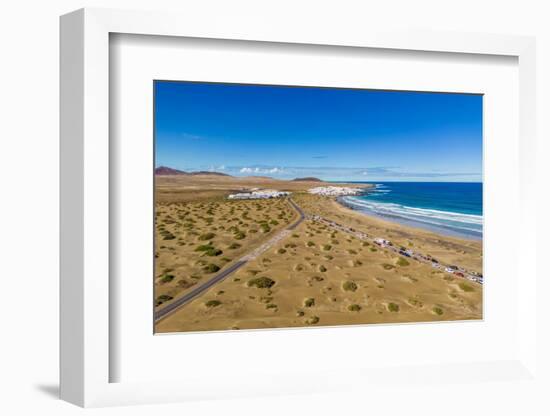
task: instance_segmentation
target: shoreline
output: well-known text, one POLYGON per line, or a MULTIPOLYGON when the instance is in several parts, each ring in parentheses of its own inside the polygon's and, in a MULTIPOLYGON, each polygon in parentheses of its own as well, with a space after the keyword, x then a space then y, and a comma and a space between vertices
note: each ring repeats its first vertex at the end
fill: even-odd
MULTIPOLYGON (((484 239, 482 233, 462 231, 458 231, 453 228, 442 225, 433 225, 417 220, 399 217, 395 216, 378 214, 367 209, 361 209, 344 200, 345 197, 338 197, 334 199, 339 205, 343 207, 358 213, 367 217, 374 218, 403 226, 437 234, 446 237, 457 238, 472 241, 480 242, 484 239)), ((363 194, 364 195, 369 193, 368 187, 363 194)))
POLYGON ((374 236, 386 239, 404 247, 413 247, 451 264, 458 264, 480 273, 482 272, 483 240, 451 236, 423 228, 411 226, 350 208, 346 205, 338 202, 336 198, 314 198, 305 195, 297 199, 307 211, 319 215, 374 236))

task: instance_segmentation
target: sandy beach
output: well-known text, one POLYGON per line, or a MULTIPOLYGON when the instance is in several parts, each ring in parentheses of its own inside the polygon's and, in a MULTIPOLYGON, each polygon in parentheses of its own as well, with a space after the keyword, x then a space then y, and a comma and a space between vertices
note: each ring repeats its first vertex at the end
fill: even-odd
POLYGON ((156 262, 155 289, 156 309, 160 310, 206 282, 248 254, 255 252, 242 267, 157 322, 155 332, 173 332, 309 326, 482 319, 482 285, 450 274, 413 259, 405 259, 394 252, 313 219, 318 216, 364 233, 388 240, 395 244, 436 258, 441 262, 457 265, 477 273, 482 272, 482 246, 480 241, 453 238, 375 218, 350 209, 338 203, 336 198, 309 194, 308 189, 328 184, 317 181, 286 181, 260 177, 236 177, 209 175, 157 175, 156 180, 156 262), (227 195, 253 189, 274 189, 291 192, 291 198, 307 217, 292 232, 287 229, 298 220, 299 214, 287 198, 252 200, 228 200, 227 195))

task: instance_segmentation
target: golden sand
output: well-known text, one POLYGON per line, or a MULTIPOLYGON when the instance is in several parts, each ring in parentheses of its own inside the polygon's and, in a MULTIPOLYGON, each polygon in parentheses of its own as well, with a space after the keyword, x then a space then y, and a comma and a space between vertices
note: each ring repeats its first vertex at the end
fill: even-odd
MULTIPOLYGON (((334 325, 482 319, 482 286, 448 274, 411 259, 404 263, 397 254, 308 218, 287 236, 231 275, 155 324, 157 332, 169 332, 334 325)), ((480 242, 447 237, 373 218, 341 206, 334 199, 310 195, 302 191, 319 184, 269 180, 265 179, 201 178, 180 177, 157 180, 157 242, 155 288, 157 300, 164 295, 174 298, 160 303, 161 308, 217 273, 208 271, 209 264, 214 264, 222 269, 271 238, 298 218, 297 213, 285 199, 245 201, 229 201, 223 197, 230 193, 247 187, 260 186, 293 191, 292 199, 308 214, 316 214, 364 232, 390 240, 394 243, 437 258, 441 261, 481 272, 482 256, 480 242), (168 231, 174 239, 163 240, 168 231), (238 243, 239 248, 229 248, 238 243)))

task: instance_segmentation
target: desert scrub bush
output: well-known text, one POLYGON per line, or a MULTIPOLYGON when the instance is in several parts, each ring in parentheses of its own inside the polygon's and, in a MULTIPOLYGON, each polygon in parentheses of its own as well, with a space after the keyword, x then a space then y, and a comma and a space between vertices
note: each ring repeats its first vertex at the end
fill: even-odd
POLYGON ((370 249, 368 249, 372 252, 374 252, 379 251, 374 247, 370 247, 370 249))
POLYGON ((211 242, 207 243, 209 244, 204 245, 200 245, 195 248, 195 251, 200 252, 204 252, 212 249, 214 247, 211 244, 211 242))
POLYGON ((361 246, 362 245, 364 247, 366 247, 370 245, 370 243, 366 242, 362 242, 361 246))
POLYGON ((173 240, 177 237, 175 235, 169 232, 163 234, 163 240, 173 240))
POLYGON ((346 291, 350 291, 354 292, 356 291, 358 287, 356 283, 352 281, 345 281, 342 286, 343 290, 346 291))
POLYGON ((323 245, 323 250, 326 251, 330 251, 332 248, 332 246, 328 244, 324 244, 326 245, 323 245))
MULTIPOLYGON (((234 238, 237 240, 241 240, 245 238, 246 236, 246 234, 244 232, 240 231, 236 232, 235 231, 234 238)), ((253 231, 251 230, 250 230, 251 232, 253 231)))
POLYGON ((300 237, 299 234, 292 234, 292 237, 295 238, 299 238, 300 237))
POLYGON ((432 309, 432 312, 437 315, 440 316, 444 313, 443 309, 442 308, 438 306, 434 306, 432 309))
POLYGON ((271 229, 267 223, 264 223, 260 224, 261 231, 264 233, 267 233, 271 231, 271 229))
POLYGON ((400 308, 398 304, 391 302, 387 304, 387 307, 388 311, 393 312, 399 312, 400 308))
POLYGON ((410 263, 405 259, 400 257, 397 261, 396 264, 399 266, 409 266, 410 263))
POLYGON ((313 276, 313 278, 312 279, 318 282, 324 281, 324 278, 319 276, 313 276))
POLYGON ((298 246, 294 243, 287 243, 289 244, 285 244, 285 248, 295 248, 298 246))
POLYGON ((168 283, 172 281, 175 277, 175 276, 171 274, 167 274, 165 273, 160 279, 161 283, 168 283))
POLYGON ((362 309, 360 305, 356 304, 353 304, 348 306, 348 310, 353 312, 357 312, 361 310, 362 309))
POLYGON ((208 256, 218 256, 222 254, 224 252, 220 249, 216 249, 218 248, 210 247, 212 248, 208 250, 204 253, 208 256))
POLYGON ((197 238, 202 241, 209 240, 210 240, 215 237, 215 234, 211 232, 206 233, 202 234, 197 238))
POLYGON ((220 270, 220 267, 217 265, 213 263, 211 263, 207 265, 202 269, 206 272, 209 273, 214 273, 220 270))
POLYGON ((206 302, 205 301, 205 306, 209 308, 217 307, 217 306, 221 305, 222 302, 218 300, 210 300, 206 302))
POLYGON ((177 286, 184 289, 190 287, 194 285, 196 283, 190 282, 184 279, 180 279, 177 283, 177 286))
POLYGON ((303 317, 305 315, 304 311, 299 310, 296 312, 296 316, 299 317, 303 317))
POLYGON ((458 285, 461 290, 465 292, 470 292, 474 291, 474 288, 468 284, 463 282, 460 282, 458 285))
POLYGON ((266 305, 266 309, 276 309, 278 308, 276 304, 273 304, 271 303, 266 305))
POLYGON ((315 299, 313 298, 306 298, 304 301, 304 306, 307 307, 313 307, 315 304, 315 299))
POLYGON ((273 280, 267 277, 263 276, 263 277, 254 278, 249 280, 247 284, 249 287, 264 288, 271 288, 276 282, 273 280))
POLYGON ((305 323, 308 325, 312 325, 317 324, 320 320, 321 319, 317 316, 312 316, 306 320, 305 323))
POLYGON ((158 306, 165 302, 173 299, 173 297, 169 295, 161 295, 157 297, 156 302, 156 306, 158 306))
POLYGON ((276 220, 272 220, 268 223, 275 226, 276 226, 280 223, 276 220))
POLYGON ((320 265, 318 269, 320 273, 321 272, 326 272, 327 270, 327 269, 324 265, 320 265))
POLYGON ((271 296, 261 296, 259 300, 262 303, 270 303, 273 299, 273 297, 271 296))
POLYGON ((390 270, 395 268, 395 266, 391 264, 385 263, 381 265, 383 266, 382 267, 386 270, 390 270))
POLYGON ((240 248, 242 246, 238 243, 233 243, 227 247, 229 248, 227 249, 231 249, 232 250, 240 248))
POLYGON ((315 246, 315 243, 311 241, 309 241, 305 244, 309 247, 311 247, 315 246))
POLYGON ((347 250, 348 254, 355 255, 357 254, 357 251, 352 249, 349 249, 347 250))
POLYGON ((287 250, 283 248, 281 248, 276 251, 280 254, 283 254, 287 252, 287 250))
POLYGON ((416 307, 421 307, 423 306, 423 302, 415 298, 409 298, 408 301, 409 304, 416 307))

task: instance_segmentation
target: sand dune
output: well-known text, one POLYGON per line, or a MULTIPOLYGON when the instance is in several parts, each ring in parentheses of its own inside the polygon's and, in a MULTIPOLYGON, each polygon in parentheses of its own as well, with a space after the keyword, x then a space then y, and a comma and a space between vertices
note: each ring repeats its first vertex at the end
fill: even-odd
MULTIPOLYGON (((482 315, 482 286, 450 275, 415 261, 403 266, 396 254, 316 221, 308 219, 285 237, 230 276, 156 324, 156 332, 168 332, 308 326, 480 319, 482 315)), ((365 232, 389 239, 393 242, 475 270, 481 270, 482 256, 480 242, 445 237, 368 217, 341 206, 333 199, 305 193, 309 187, 319 186, 319 182, 295 182, 253 178, 157 177, 157 242, 155 288, 157 302, 163 305, 184 293, 198 281, 209 278, 215 266, 222 268, 259 246, 279 231, 295 221, 297 213, 285 199, 253 201, 228 201, 224 196, 241 188, 262 186, 293 192, 292 199, 308 214, 322 215, 365 232), (175 237, 164 240, 168 233, 175 237)))

